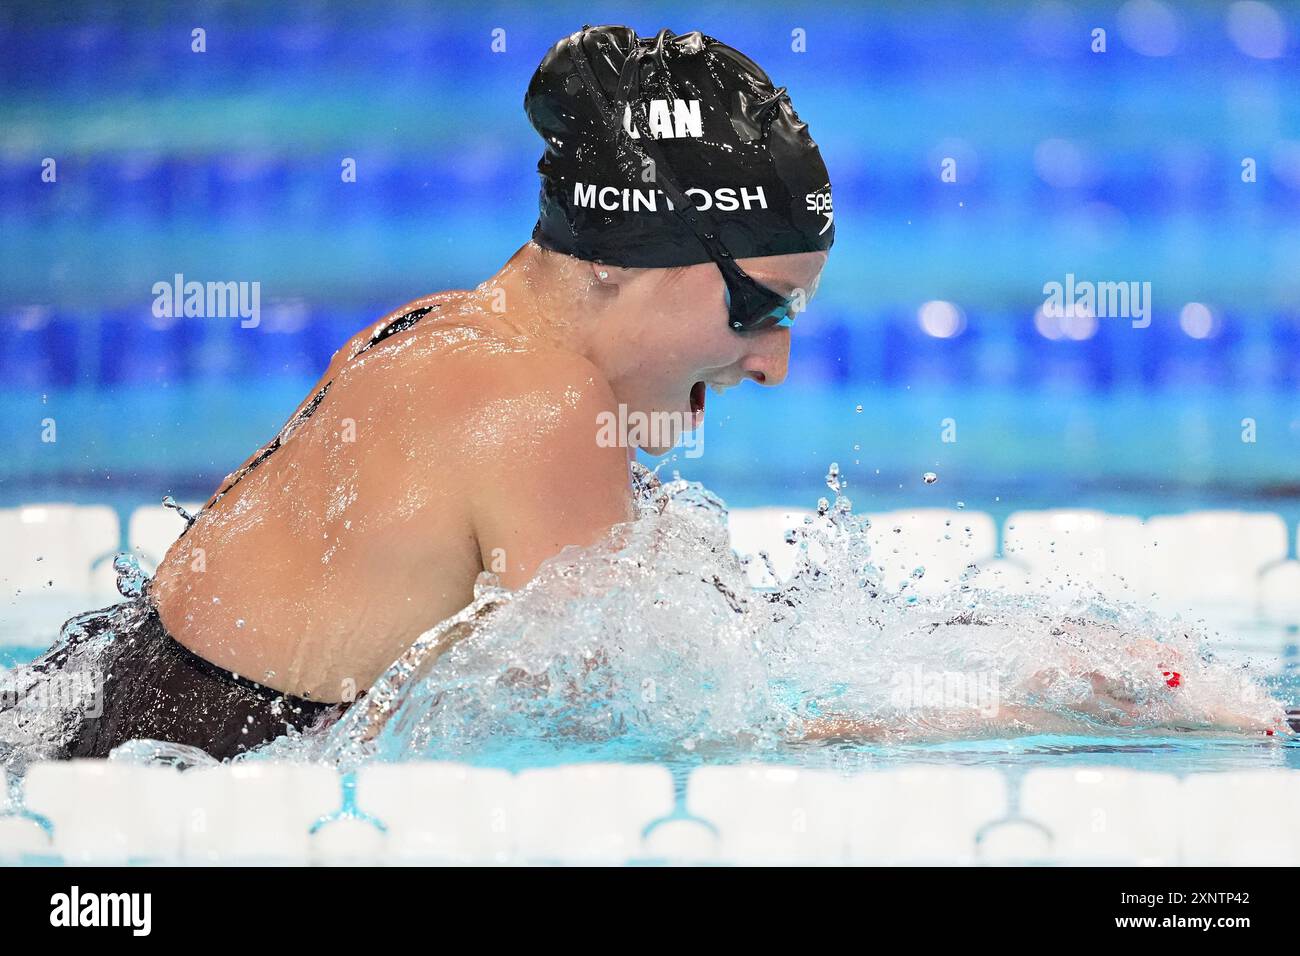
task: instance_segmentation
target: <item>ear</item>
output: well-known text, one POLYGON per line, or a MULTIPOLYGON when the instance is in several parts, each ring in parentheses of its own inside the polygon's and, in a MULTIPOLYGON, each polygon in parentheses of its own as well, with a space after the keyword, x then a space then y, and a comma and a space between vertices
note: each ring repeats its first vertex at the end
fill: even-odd
POLYGON ((590 265, 592 276, 597 284, 614 290, 619 286, 627 282, 635 272, 642 271, 627 267, 619 267, 591 261, 590 265))

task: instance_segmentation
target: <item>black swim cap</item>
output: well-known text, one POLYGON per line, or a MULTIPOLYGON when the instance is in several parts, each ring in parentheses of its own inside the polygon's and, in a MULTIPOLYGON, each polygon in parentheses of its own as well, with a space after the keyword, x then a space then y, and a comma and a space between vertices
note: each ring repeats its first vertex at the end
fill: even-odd
POLYGON ((734 258, 829 250, 834 238, 830 182, 818 149, 783 89, 774 86, 765 72, 742 53, 698 31, 678 36, 665 29, 649 40, 622 26, 587 27, 558 42, 544 57, 530 83, 523 105, 532 124, 547 144, 537 167, 542 176, 539 219, 532 236, 539 245, 580 259, 630 267, 671 267, 707 262, 712 258, 701 236, 716 237, 734 258))

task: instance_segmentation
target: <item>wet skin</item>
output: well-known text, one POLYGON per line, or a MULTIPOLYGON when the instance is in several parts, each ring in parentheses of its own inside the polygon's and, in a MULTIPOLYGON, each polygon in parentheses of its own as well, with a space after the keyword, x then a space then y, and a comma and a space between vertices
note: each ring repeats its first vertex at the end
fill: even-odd
MULTIPOLYGON (((162 561, 151 589, 165 627, 178 641, 214 663, 287 693, 325 701, 349 700, 367 688, 421 633, 470 603, 475 579, 487 568, 513 589, 527 583, 540 563, 567 545, 588 545, 629 516, 628 448, 596 441, 601 415, 617 415, 618 405, 645 413, 670 413, 687 424, 702 417, 702 382, 719 390, 747 379, 774 386, 785 379, 789 329, 739 335, 727 328, 721 276, 711 264, 672 270, 602 269, 528 244, 491 280, 474 290, 442 293, 407 304, 342 347, 320 381, 333 383, 310 417, 281 437, 280 447, 207 507, 162 561), (375 329, 421 305, 437 307, 416 324, 355 357, 375 329)), ((814 288, 825 258, 824 252, 740 261, 753 277, 783 291, 814 288)))

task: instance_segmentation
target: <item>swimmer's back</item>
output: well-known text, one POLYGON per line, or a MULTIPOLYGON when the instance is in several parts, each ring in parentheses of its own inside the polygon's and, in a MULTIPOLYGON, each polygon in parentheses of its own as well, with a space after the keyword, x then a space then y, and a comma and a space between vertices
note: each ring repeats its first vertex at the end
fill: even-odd
POLYGON ((364 689, 423 631, 466 605, 487 553, 505 559, 507 585, 523 583, 539 555, 578 541, 535 541, 566 534, 553 512, 583 505, 575 523, 585 528, 588 504, 604 526, 626 515, 626 453, 595 446, 595 415, 614 404, 609 387, 586 359, 513 335, 473 293, 449 293, 410 303, 345 344, 274 449, 255 455, 249 468, 209 505, 163 561, 153 587, 163 623, 176 639, 212 662, 291 694, 334 701, 364 689), (385 325, 425 307, 433 310, 367 348, 385 325))

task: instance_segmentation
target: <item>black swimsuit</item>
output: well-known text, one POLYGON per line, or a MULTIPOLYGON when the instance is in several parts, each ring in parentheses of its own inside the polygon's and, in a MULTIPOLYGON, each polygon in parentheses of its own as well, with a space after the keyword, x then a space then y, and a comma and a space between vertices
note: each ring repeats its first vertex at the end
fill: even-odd
POLYGON ((106 757, 113 748, 132 739, 145 738, 197 747, 220 759, 232 757, 294 730, 303 731, 327 711, 340 715, 347 705, 315 702, 279 692, 222 669, 184 647, 167 633, 147 593, 130 601, 73 618, 64 628, 65 640, 32 665, 34 681, 72 668, 87 674, 93 690, 67 718, 57 756, 65 758, 106 757))
MULTIPOLYGON (((115 747, 131 739, 145 738, 195 746, 220 759, 231 757, 285 734, 290 728, 302 731, 328 712, 337 717, 349 705, 315 702, 276 691, 221 668, 183 646, 166 632, 146 588, 142 596, 100 611, 80 615, 64 624, 63 639, 32 666, 34 680, 67 669, 91 671, 102 691, 92 708, 70 715, 62 734, 61 757, 104 757, 115 747)), ((315 412, 332 385, 332 379, 288 422, 276 437, 211 498, 209 508, 281 446, 282 441, 315 412)), ((437 305, 408 311, 375 331, 349 362, 399 332, 409 329, 437 305)))

